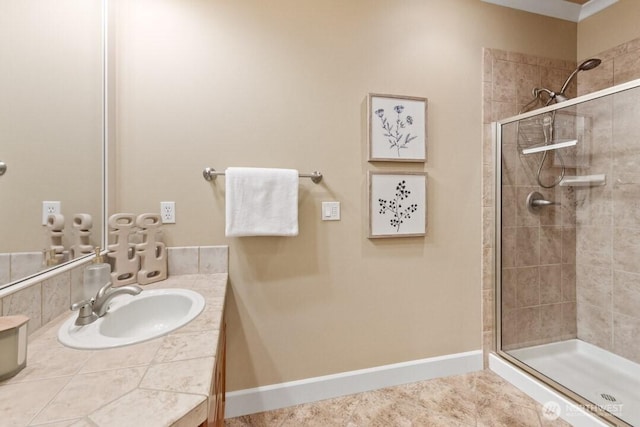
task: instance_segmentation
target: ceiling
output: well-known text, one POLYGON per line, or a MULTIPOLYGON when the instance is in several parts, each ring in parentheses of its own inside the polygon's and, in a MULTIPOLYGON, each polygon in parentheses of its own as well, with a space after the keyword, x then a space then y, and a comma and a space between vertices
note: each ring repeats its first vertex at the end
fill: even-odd
POLYGON ((610 6, 619 0, 481 0, 486 2, 534 13, 548 16, 569 21, 578 22, 610 6))

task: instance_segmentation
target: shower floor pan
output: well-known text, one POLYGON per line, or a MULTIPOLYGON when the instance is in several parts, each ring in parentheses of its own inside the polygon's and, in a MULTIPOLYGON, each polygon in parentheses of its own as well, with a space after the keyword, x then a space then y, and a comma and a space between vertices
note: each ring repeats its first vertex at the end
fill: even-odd
POLYGON ((577 339, 564 341, 507 351, 508 353, 539 372, 612 413, 629 424, 640 427, 640 365, 595 346, 577 339))

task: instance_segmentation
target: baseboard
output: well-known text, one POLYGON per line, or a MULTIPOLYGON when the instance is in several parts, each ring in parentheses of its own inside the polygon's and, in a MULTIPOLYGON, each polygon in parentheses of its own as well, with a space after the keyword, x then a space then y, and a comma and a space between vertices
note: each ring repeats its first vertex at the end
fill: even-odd
POLYGON ((483 366, 482 350, 473 351, 429 358, 323 376, 226 393, 225 417, 229 418, 282 408, 362 392, 435 378, 461 374, 481 370, 483 366))
POLYGON ((609 425, 562 395, 501 358, 493 354, 489 354, 489 368, 504 379, 518 388, 542 405, 554 405, 550 408, 559 412, 559 417, 576 427, 607 427, 609 425))

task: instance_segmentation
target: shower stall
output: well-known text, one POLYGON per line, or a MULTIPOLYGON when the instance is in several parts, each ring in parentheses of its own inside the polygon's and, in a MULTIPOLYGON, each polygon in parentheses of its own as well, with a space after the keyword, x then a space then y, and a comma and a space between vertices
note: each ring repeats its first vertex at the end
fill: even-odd
POLYGON ((581 407, 595 413, 613 425, 640 426, 640 79, 615 87, 539 108, 496 123, 496 318, 498 355, 558 391, 581 407))

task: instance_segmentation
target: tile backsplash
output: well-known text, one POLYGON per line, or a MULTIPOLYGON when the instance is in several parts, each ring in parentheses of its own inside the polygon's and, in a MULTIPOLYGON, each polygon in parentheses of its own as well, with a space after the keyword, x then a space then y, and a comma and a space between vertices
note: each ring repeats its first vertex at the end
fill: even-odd
MULTIPOLYGON (((59 315, 69 310, 70 303, 79 301, 82 297, 82 280, 84 268, 88 262, 70 269, 62 268, 60 272, 44 275, 45 279, 38 281, 29 281, 0 291, 0 315, 5 316, 21 314, 29 317, 28 330, 29 335, 59 315)), ((168 248, 169 275, 228 273, 228 246, 203 246, 201 247, 172 247, 168 248)), ((0 257, 0 263, 4 262, 4 257, 0 257)))

